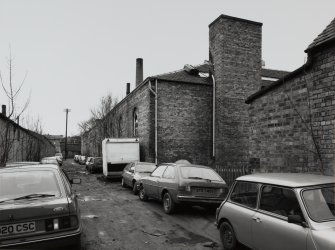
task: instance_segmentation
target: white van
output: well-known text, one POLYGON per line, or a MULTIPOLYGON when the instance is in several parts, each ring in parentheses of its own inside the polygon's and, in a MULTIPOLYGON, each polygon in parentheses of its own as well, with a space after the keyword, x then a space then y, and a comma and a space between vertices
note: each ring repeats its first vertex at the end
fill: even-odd
POLYGON ((111 178, 119 178, 122 176, 122 172, 124 168, 129 162, 136 161, 140 161, 140 153, 139 138, 107 138, 102 141, 103 170, 104 176, 111 178))

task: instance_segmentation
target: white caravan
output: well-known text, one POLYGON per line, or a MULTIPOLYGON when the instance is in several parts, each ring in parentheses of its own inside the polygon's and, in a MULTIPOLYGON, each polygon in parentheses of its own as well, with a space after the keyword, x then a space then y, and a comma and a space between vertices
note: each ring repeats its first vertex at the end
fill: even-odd
POLYGON ((107 138, 102 141, 103 170, 104 176, 111 178, 118 178, 122 176, 122 172, 124 168, 129 162, 136 161, 140 161, 140 155, 139 138, 107 138))

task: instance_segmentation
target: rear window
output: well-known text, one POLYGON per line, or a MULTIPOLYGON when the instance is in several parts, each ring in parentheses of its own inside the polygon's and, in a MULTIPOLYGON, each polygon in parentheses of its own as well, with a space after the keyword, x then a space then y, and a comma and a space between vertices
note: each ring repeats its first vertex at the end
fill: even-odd
POLYGON ((146 172, 150 173, 154 171, 156 169, 156 165, 154 164, 138 164, 140 165, 136 165, 136 167, 135 167, 137 172, 146 172))
POLYGON ((205 179, 213 181, 223 181, 221 177, 213 170, 208 168, 201 167, 183 166, 181 167, 180 168, 181 172, 181 176, 185 179, 205 179))
POLYGON ((59 197, 61 193, 55 173, 53 171, 43 170, 36 171, 10 172, 0 173, 0 201, 10 199, 14 199, 22 196, 34 194, 46 194, 53 195, 59 197))

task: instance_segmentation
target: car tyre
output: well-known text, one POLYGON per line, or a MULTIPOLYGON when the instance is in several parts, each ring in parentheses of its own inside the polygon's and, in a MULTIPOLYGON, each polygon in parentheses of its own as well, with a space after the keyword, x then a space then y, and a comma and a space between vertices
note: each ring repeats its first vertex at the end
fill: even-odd
POLYGON ((233 250, 237 249, 237 247, 238 243, 233 229, 231 225, 227 222, 223 222, 220 226, 220 236, 223 247, 224 250, 233 250))
POLYGON ((126 185, 123 177, 121 181, 121 186, 124 187, 126 187, 126 185))
POLYGON ((138 193, 137 183, 135 180, 133 183, 133 191, 134 195, 137 195, 138 193))
POLYGON ((139 190, 139 194, 137 195, 139 195, 139 199, 142 201, 148 201, 148 197, 145 193, 144 187, 142 185, 139 190))
POLYGON ((166 192, 163 196, 163 207, 164 211, 166 214, 170 214, 174 213, 176 205, 171 196, 169 192, 166 192))

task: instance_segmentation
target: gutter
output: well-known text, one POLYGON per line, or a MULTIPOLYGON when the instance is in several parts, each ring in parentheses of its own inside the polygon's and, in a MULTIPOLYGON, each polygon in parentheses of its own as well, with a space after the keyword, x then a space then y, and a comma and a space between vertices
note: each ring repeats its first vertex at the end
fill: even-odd
POLYGON ((155 88, 156 92, 152 89, 151 80, 149 80, 149 90, 154 94, 155 98, 155 163, 157 166, 158 162, 158 142, 157 137, 158 133, 157 124, 157 110, 158 106, 157 101, 158 96, 157 81, 157 77, 155 80, 155 88))

